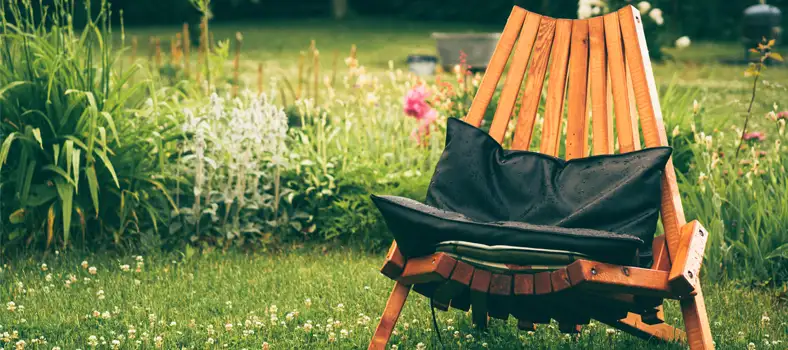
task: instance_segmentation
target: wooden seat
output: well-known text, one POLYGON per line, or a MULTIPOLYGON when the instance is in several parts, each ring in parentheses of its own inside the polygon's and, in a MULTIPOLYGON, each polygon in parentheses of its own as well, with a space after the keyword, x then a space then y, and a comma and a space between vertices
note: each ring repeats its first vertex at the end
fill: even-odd
MULTIPOLYGON (((396 282, 369 349, 383 349, 388 341, 411 287, 418 292, 432 298, 438 308, 472 309, 474 324, 485 328, 490 317, 506 319, 511 315, 517 318, 519 329, 533 329, 534 323, 545 323, 555 318, 563 332, 578 333, 580 325, 595 319, 642 338, 669 341, 687 341, 691 349, 712 349, 713 345, 699 279, 699 274, 708 233, 697 221, 685 222, 673 164, 669 160, 662 179, 661 220, 665 233, 653 240, 654 263, 650 268, 614 265, 581 259, 565 267, 550 272, 501 274, 474 267, 443 253, 406 260, 400 253, 395 242, 387 254, 382 273, 396 282), (686 332, 665 323, 662 305, 664 299, 680 300, 686 332)), ((547 90, 538 146, 539 152, 568 159, 614 153, 616 141, 618 152, 630 152, 645 147, 668 146, 667 139, 639 12, 629 5, 619 11, 587 20, 552 19, 514 6, 465 121, 479 127, 508 61, 508 70, 488 133, 502 144, 519 98, 520 106, 511 143, 511 149, 527 150, 535 143, 534 132, 545 82, 547 90)))

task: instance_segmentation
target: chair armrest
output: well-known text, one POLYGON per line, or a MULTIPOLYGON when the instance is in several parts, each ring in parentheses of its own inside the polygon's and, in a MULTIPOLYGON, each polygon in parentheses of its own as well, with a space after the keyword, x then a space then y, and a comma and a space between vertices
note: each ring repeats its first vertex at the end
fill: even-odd
POLYGON ((386 259, 381 269, 381 273, 390 278, 395 280, 399 278, 402 273, 404 269, 406 260, 399 250, 396 241, 392 243, 392 244, 386 256, 386 259))
POLYGON ((705 249, 708 238, 708 233, 696 219, 682 226, 681 233, 680 243, 677 255, 673 260, 672 267, 669 274, 669 283, 673 292, 678 296, 689 296, 697 294, 696 288, 699 284, 699 274, 703 259, 705 249))

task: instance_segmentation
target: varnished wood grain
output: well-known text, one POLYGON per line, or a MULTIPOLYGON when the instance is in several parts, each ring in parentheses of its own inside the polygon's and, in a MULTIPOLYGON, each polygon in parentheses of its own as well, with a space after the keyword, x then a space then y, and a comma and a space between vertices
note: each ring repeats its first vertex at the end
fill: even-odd
POLYGON ((615 265, 585 260, 578 260, 568 266, 567 269, 573 288, 581 287, 593 290, 606 291, 616 293, 628 293, 640 295, 663 297, 673 297, 668 284, 668 272, 628 266, 615 265))
POLYGON ((456 263, 455 259, 443 253, 436 253, 431 255, 410 259, 407 262, 404 270, 398 281, 408 285, 443 281, 448 279, 456 263))
POLYGON ((569 66, 569 76, 566 143, 566 159, 572 159, 586 156, 588 131, 587 126, 587 93, 589 89, 588 78, 589 72, 588 68, 589 54, 589 22, 585 20, 578 20, 573 22, 569 66))
POLYGON ((610 105, 608 103, 609 88, 608 84, 608 76, 604 19, 600 17, 589 19, 589 38, 590 44, 589 67, 589 76, 591 91, 591 99, 593 143, 593 151, 594 155, 613 154, 613 125, 610 105))
POLYGON ((563 118, 564 104, 569 56, 569 50, 571 41, 572 29, 572 20, 560 19, 557 22, 551 53, 550 75, 548 79, 547 94, 545 109, 544 121, 541 138, 540 149, 541 153, 553 156, 557 156, 563 118))
MULTIPOLYGON (((655 81, 653 75, 644 33, 639 12, 631 7, 625 7, 617 12, 621 22, 621 28, 625 47, 632 75, 632 83, 643 130, 644 138, 647 147, 666 146, 668 144, 655 81)), ((681 234, 680 229, 686 222, 684 215, 672 160, 670 160, 665 168, 662 184, 662 200, 661 215, 671 259, 677 255, 681 234)))
POLYGON ((543 17, 540 22, 539 30, 532 55, 531 63, 529 67, 517 122, 511 148, 517 150, 527 150, 530 145, 539 104, 541 97, 556 26, 556 20, 548 17, 543 17))
POLYGON ((502 33, 498 43, 490 60, 483 78, 466 117, 465 121, 470 124, 478 127, 482 121, 486 110, 492 98, 518 36, 527 13, 524 9, 515 6, 512 11, 502 33))
POLYGON ((534 13, 529 12, 526 16, 509 70, 507 74, 503 88, 498 101, 498 106, 493 119, 489 132, 491 136, 497 141, 501 143, 506 132, 524 77, 525 71, 529 61, 542 16, 534 13))
POLYGON ((405 260, 404 256, 400 252, 396 242, 393 242, 387 254, 383 265, 381 269, 381 273, 386 276, 392 279, 397 279, 401 274, 404 268, 405 264, 405 260))
POLYGON ((620 153, 629 152, 636 150, 634 135, 632 132, 633 128, 632 119, 630 114, 629 99, 627 92, 627 83, 625 61, 621 38, 621 33, 619 23, 619 18, 617 13, 612 13, 604 16, 606 44, 608 57, 608 66, 611 79, 611 84, 615 115, 617 133, 620 153))
POLYGON ((370 342, 368 349, 373 350, 384 350, 388 341, 390 338, 408 295, 411 287, 400 282, 396 282, 391 294, 387 302, 385 309, 374 334, 370 342))
POLYGON ((488 295, 492 274, 488 271, 476 269, 471 282, 470 295, 472 306, 472 320, 475 325, 480 328, 486 328, 489 320, 488 313, 488 295))
POLYGON ((674 292, 678 295, 688 295, 693 294, 696 287, 700 282, 699 276, 708 237, 708 233, 700 224, 697 219, 683 226, 681 230, 682 234, 681 240, 677 255, 674 259, 673 263, 669 276, 669 282, 674 292))
POLYGON ((494 273, 491 278, 489 294, 489 315, 494 318, 505 320, 508 319, 510 312, 510 301, 512 294, 512 276, 503 274, 494 273))

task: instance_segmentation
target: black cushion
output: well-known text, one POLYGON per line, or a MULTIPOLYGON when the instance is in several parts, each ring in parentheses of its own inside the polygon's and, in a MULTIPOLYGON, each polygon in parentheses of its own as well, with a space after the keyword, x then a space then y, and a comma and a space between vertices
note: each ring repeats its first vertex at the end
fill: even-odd
POLYGON ((616 263, 631 263, 639 250, 641 265, 648 262, 659 212, 662 173, 671 153, 671 147, 659 147, 621 154, 580 158, 568 161, 534 152, 505 150, 486 133, 458 119, 449 119, 445 149, 438 163, 427 193, 426 205, 402 198, 372 196, 405 257, 426 255, 435 251, 435 245, 442 241, 457 240, 493 245, 507 245, 572 251, 592 256, 597 260, 616 263))

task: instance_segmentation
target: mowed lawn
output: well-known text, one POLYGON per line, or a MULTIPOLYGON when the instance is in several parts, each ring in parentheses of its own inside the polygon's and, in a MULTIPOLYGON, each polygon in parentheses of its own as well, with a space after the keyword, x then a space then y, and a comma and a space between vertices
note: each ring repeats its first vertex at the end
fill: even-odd
MULTIPOLYGON (((94 256, 54 255, 4 260, 0 274, 0 348, 13 349, 23 340, 27 349, 92 349, 199 348, 260 349, 267 342, 270 349, 328 348, 345 349, 365 348, 379 317, 393 283, 377 271, 383 255, 333 248, 324 254, 312 248, 281 253, 244 254, 239 252, 154 255, 147 256, 103 254, 94 256)), ((435 53, 432 31, 495 31, 504 26, 480 26, 457 23, 418 23, 387 20, 356 20, 343 23, 319 20, 230 24, 220 23, 212 25, 217 40, 232 38, 237 30, 244 34, 243 54, 244 80, 254 82, 257 63, 264 63, 266 77, 295 79, 300 51, 306 51, 313 39, 321 53, 321 72, 332 74, 334 56, 341 75, 351 44, 358 45, 358 60, 374 74, 384 73, 391 60, 396 68, 405 68, 405 58, 412 53, 435 53)), ((721 65, 719 59, 741 56, 741 49, 734 44, 697 43, 685 51, 667 50, 676 60, 654 66, 656 78, 665 98, 669 89, 693 90, 693 97, 677 106, 664 106, 671 111, 692 111, 692 98, 697 98, 705 110, 704 128, 741 126, 752 82, 743 76, 744 67, 721 65)), ((784 288, 743 286, 733 282, 705 281, 704 295, 718 349, 767 348, 785 348, 788 340, 788 299, 784 288)), ((515 321, 493 321, 489 331, 479 332, 470 325, 470 315, 456 311, 437 314, 446 348, 488 348, 684 349, 683 345, 645 342, 611 330, 604 324, 589 325, 578 337, 560 335, 555 325, 543 325, 533 334, 516 330, 515 321)), ((441 347, 432 329, 428 300, 413 293, 391 342, 401 349, 418 348, 419 343, 436 350, 441 347)), ((754 129, 762 125, 764 112, 785 101, 788 69, 773 66, 766 73, 755 107, 754 129)), ((176 27, 128 28, 128 36, 138 36, 146 44, 148 36, 172 37, 180 29, 176 27)), ((666 311, 669 323, 680 325, 681 319, 676 303, 668 303, 666 311)), ((140 56, 147 55, 148 47, 140 47, 140 56)))
MULTIPOLYGON (((98 348, 146 349, 158 347, 166 349, 201 348, 260 349, 267 342, 270 349, 298 349, 321 348, 348 349, 364 348, 372 334, 393 283, 377 271, 383 256, 359 253, 354 250, 337 250, 326 254, 310 249, 279 254, 199 253, 187 258, 181 254, 162 256, 111 256, 63 257, 58 255, 21 259, 3 265, 1 273, 0 347, 11 349, 22 338, 30 349, 83 349, 98 348)), ((469 313, 455 311, 437 313, 446 348, 611 349, 683 349, 682 345, 641 341, 597 322, 587 326, 579 336, 566 336, 559 333, 556 325, 540 325, 535 333, 518 331, 514 318, 507 322, 492 320, 489 331, 478 331, 472 327, 469 313)), ((759 348, 785 346, 788 311, 785 291, 739 287, 732 284, 706 281, 705 293, 713 333, 719 349, 745 349, 751 341, 759 348)), ((391 342, 401 349, 418 348, 419 342, 433 349, 441 348, 432 329, 428 299, 413 292, 406 306, 391 342)), ((667 321, 680 325, 680 312, 672 301, 666 308, 667 321)))

